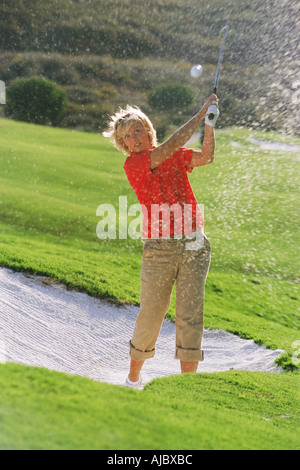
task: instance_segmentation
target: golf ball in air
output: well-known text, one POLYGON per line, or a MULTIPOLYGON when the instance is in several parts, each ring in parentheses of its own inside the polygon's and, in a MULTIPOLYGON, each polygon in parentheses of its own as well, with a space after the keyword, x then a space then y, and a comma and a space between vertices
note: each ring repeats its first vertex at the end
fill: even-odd
POLYGON ((191 68, 190 73, 191 77, 193 78, 197 78, 201 76, 203 70, 201 65, 195 65, 191 68))

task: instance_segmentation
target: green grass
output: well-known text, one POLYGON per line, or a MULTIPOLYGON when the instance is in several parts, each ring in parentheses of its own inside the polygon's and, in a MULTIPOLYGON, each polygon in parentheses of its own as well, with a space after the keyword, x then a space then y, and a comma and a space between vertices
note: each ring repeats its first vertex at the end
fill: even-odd
MULTIPOLYGON (((0 448, 30 449, 57 448, 144 449, 213 449, 248 448, 259 449, 300 448, 296 438, 296 413, 299 400, 299 373, 274 374, 231 372, 183 377, 179 376, 155 381, 148 385, 142 393, 35 368, 7 364, 0 367, 0 448)), ((127 196, 129 205, 137 202, 122 169, 124 157, 99 135, 36 126, 0 119, 1 146, 0 163, 0 265, 21 271, 45 275, 74 289, 117 302, 138 304, 140 291, 140 271, 142 248, 140 240, 99 240, 96 235, 97 218, 96 209, 102 203, 118 204, 119 195, 127 196)), ((196 169, 190 178, 199 203, 205 206, 206 232, 212 244, 212 262, 206 288, 205 327, 224 329, 273 349, 282 348, 288 353, 281 362, 289 369, 294 342, 299 339, 299 296, 298 227, 299 155, 294 153, 266 152, 248 141, 249 137, 300 143, 299 139, 236 128, 218 131, 216 157, 213 165, 196 169), (239 143, 239 147, 230 145, 232 141, 239 143)), ((168 315, 174 319, 175 294, 168 315)))
MULTIPOLYGON (((109 203, 118 209, 119 195, 128 197, 128 207, 137 200, 126 179, 122 166, 124 157, 99 135, 36 126, 0 119, 1 144, 0 169, 1 192, 0 197, 0 264, 17 270, 46 275, 68 286, 101 298, 109 298, 119 302, 139 304, 140 286, 139 276, 142 250, 141 240, 99 240, 96 235, 96 227, 101 218, 96 216, 96 209, 100 204, 109 203)), ((297 280, 299 271, 298 252, 299 236, 297 199, 299 190, 299 155, 292 153, 266 152, 248 141, 249 137, 298 142, 297 140, 278 135, 258 133, 243 129, 230 129, 217 132, 217 150, 214 164, 196 169, 191 176, 191 181, 199 203, 204 204, 207 234, 212 244, 212 263, 207 283, 205 323, 208 328, 221 328, 273 348, 281 348, 292 354, 291 344, 297 339, 299 325, 299 290, 297 280), (232 147, 231 141, 239 143, 240 147, 232 147)), ((175 294, 168 315, 174 317, 175 294)))
POLYGON ((95 382, 90 380, 46 370, 10 364, 0 366, 0 449, 34 449, 100 449, 104 450, 129 449, 183 450, 190 449, 299 449, 299 382, 294 374, 283 375, 258 373, 233 372, 210 374, 195 374, 156 380, 151 383, 141 392, 95 382))

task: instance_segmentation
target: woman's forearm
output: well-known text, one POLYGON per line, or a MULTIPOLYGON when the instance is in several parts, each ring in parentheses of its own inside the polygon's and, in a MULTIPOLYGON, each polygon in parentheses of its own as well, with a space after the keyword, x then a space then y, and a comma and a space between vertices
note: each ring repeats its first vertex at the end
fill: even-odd
POLYGON ((205 130, 204 139, 201 151, 194 151, 192 156, 191 163, 191 167, 196 167, 201 166, 212 163, 214 159, 215 145, 215 137, 214 128, 206 125, 205 130))
POLYGON ((209 126, 205 126, 205 130, 204 139, 202 147, 202 154, 205 159, 207 163, 211 163, 213 161, 215 149, 215 137, 214 128, 209 126))
POLYGON ((211 95, 211 97, 206 100, 205 103, 199 112, 190 120, 180 128, 166 141, 158 147, 151 152, 151 169, 153 169, 180 149, 192 136, 204 118, 206 112, 212 101, 217 99, 216 95, 211 95))

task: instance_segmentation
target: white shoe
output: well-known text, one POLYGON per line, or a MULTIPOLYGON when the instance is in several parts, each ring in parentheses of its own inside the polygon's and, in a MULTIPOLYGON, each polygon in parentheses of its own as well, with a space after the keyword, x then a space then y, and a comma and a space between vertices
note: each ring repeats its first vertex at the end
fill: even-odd
POLYGON ((129 388, 136 389, 138 389, 142 383, 142 378, 140 374, 139 377, 138 381, 134 382, 132 382, 127 376, 125 386, 129 388))

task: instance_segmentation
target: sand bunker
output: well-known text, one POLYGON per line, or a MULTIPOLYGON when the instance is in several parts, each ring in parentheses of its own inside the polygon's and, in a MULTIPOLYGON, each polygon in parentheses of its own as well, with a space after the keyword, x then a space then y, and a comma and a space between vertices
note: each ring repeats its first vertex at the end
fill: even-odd
MULTIPOLYGON (((0 269, 0 362, 14 362, 33 366, 37 366, 81 376, 111 384, 123 385, 128 371, 129 361, 129 349, 128 342, 131 336, 138 311, 138 307, 131 306, 119 307, 78 292, 66 290, 62 285, 48 284, 46 278, 29 276, 6 269, 0 269)), ((205 353, 205 361, 199 365, 199 372, 212 372, 234 370, 281 372, 281 368, 274 366, 274 361, 284 351, 280 350, 273 351, 257 345, 252 340, 244 340, 227 332, 216 330, 205 330, 203 346, 205 353)), ((165 320, 158 340, 156 356, 144 364, 143 377, 144 384, 154 378, 172 375, 180 373, 179 362, 174 359, 175 341, 175 324, 165 320)))

